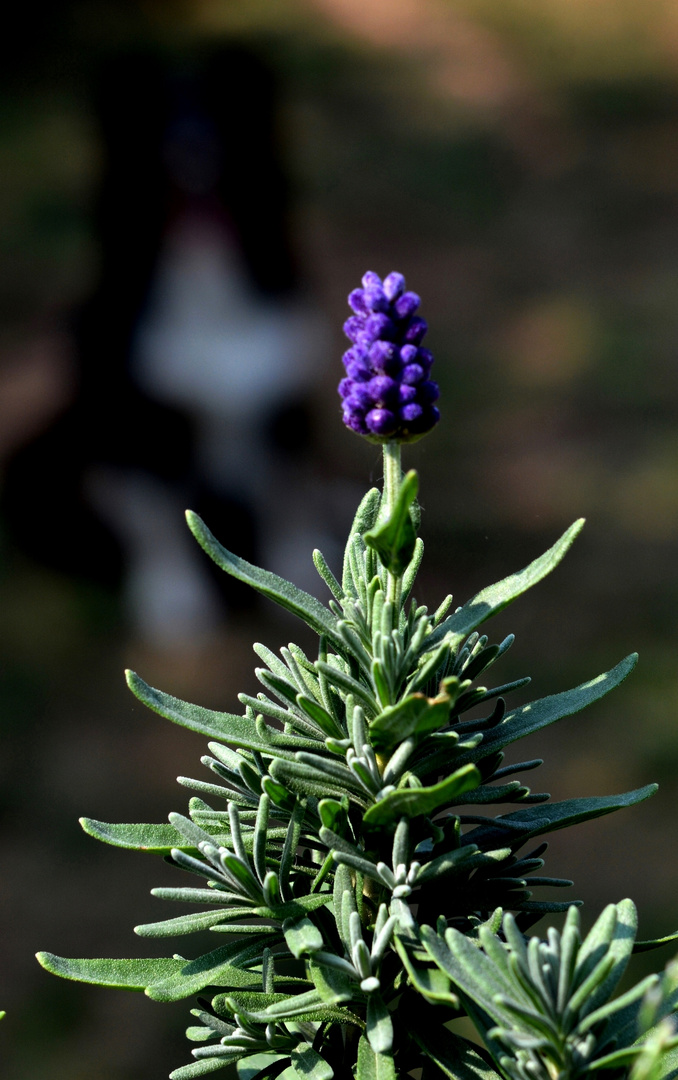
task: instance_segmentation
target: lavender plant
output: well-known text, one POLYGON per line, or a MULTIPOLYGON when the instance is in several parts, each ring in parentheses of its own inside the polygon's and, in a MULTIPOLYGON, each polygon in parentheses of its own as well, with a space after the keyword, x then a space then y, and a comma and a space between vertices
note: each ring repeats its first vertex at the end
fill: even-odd
MULTIPOLYGON (((416 472, 401 475, 400 445, 425 435, 439 420, 431 354, 420 345, 427 328, 401 274, 367 274, 349 299, 354 312, 344 328, 353 345, 343 358, 347 374, 340 387, 346 426, 384 447, 384 491, 370 490, 360 504, 346 545, 341 582, 317 550, 312 558, 332 597, 326 605, 277 576, 249 564, 222 547, 196 515, 187 514, 194 537, 221 568, 301 618, 319 637, 317 657, 292 644, 276 653, 257 643, 259 695, 240 694, 243 715, 213 711, 172 698, 128 672, 129 688, 152 710, 212 739, 203 761, 212 778, 178 780, 195 793, 185 814, 170 813, 169 824, 109 824, 83 818, 85 832, 112 845, 161 853, 173 867, 203 880, 199 887, 181 884, 152 890, 159 899, 190 906, 190 912, 134 928, 141 938, 162 939, 209 930, 223 943, 200 956, 113 960, 66 959, 41 952, 42 966, 66 978, 136 990, 162 1002, 198 997, 188 1034, 194 1060, 171 1073, 172 1080, 191 1080, 236 1062, 240 1080, 349 1080, 391 1080, 422 1067, 424 1080, 572 1080, 600 1073, 602 1080, 667 1080, 678 1075, 678 1041, 672 1017, 678 1006, 678 963, 614 996, 634 949, 638 918, 630 899, 608 906, 582 941, 577 902, 539 899, 539 888, 573 884, 543 873, 546 834, 635 804, 654 794, 655 784, 623 794, 552 801, 517 778, 542 764, 536 759, 503 764, 510 744, 592 704, 623 681, 636 663, 635 654, 574 689, 507 709, 505 698, 528 684, 528 678, 486 686, 486 674, 512 644, 513 635, 495 644, 478 628, 550 572, 563 557, 584 523, 577 521, 546 554, 451 612, 451 595, 432 613, 410 596, 424 549, 418 530, 416 472), (549 926, 544 940, 526 933, 542 916, 565 914, 562 932, 549 926), (449 1029, 448 1023, 466 1015, 479 1033, 477 1045, 449 1029)), ((641 948, 678 940, 676 934, 641 948)))

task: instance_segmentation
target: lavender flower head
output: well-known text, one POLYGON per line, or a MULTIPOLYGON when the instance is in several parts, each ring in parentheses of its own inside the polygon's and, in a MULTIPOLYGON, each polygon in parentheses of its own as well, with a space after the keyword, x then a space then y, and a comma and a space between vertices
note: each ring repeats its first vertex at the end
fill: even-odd
POLYGON ((368 271, 362 279, 363 287, 352 291, 347 300, 354 313, 344 325, 344 331, 353 345, 342 357, 347 374, 338 387, 343 404, 343 421, 351 430, 377 441, 413 441, 430 431, 439 420, 439 412, 434 403, 440 394, 437 384, 428 377, 434 356, 420 344, 427 331, 427 322, 415 314, 420 304, 419 295, 407 290, 403 274, 392 272, 382 281, 375 272, 368 271))

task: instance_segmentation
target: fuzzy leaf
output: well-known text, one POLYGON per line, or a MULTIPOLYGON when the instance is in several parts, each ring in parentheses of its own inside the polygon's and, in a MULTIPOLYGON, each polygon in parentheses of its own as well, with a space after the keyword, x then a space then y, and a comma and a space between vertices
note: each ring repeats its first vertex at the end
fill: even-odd
POLYGON ((289 1054, 271 1053, 262 1052, 240 1059, 237 1064, 237 1070, 238 1080, 252 1080, 265 1068, 285 1058, 289 1059, 289 1054))
POLYGON ((374 749, 380 752, 388 752, 412 735, 419 739, 445 725, 448 721, 450 709, 450 697, 446 694, 429 700, 424 694, 419 693, 410 695, 395 705, 387 707, 374 719, 369 728, 369 736, 374 749))
POLYGON ((599 960, 604 951, 615 959, 614 967, 606 978, 588 997, 580 1015, 587 1015, 606 1003, 612 995, 626 968, 632 953, 637 930, 637 914, 635 906, 631 900, 627 899, 605 909, 598 918, 579 949, 576 980, 578 986, 599 960), (607 930, 606 917, 611 907, 616 915, 611 936, 607 930))
POLYGON ((191 1080, 224 1067, 234 1061, 247 1051, 234 1051, 232 1055, 213 1058, 209 1058, 196 1061, 173 1071, 169 1074, 169 1080, 191 1080))
POLYGON ((365 543, 376 551, 382 564, 387 570, 400 577, 407 568, 413 556, 416 539, 415 529, 410 513, 410 507, 416 498, 418 490, 418 477, 416 471, 410 470, 402 480, 395 504, 388 518, 382 521, 378 520, 374 528, 364 533, 365 543))
MULTIPOLYGON (((82 817, 80 821, 81 826, 88 835, 116 847, 169 855, 172 848, 180 849, 192 854, 197 854, 197 848, 187 844, 185 839, 171 824, 138 824, 108 823, 82 817)), ((216 844, 225 844, 229 842, 228 832, 225 828, 220 834, 212 838, 216 844)))
MULTIPOLYGON (((271 745, 259 738, 254 721, 234 714, 222 713, 185 702, 151 687, 134 672, 126 671, 127 684, 137 698, 154 711, 173 722, 205 735, 213 736, 242 748, 257 751, 271 757, 273 753, 271 745)), ((276 756, 293 758, 293 753, 275 749, 276 756)))
POLYGON ((500 1080, 500 1076, 489 1064, 473 1044, 449 1031, 443 1025, 435 1025, 426 1018, 424 1013, 415 1012, 412 1016, 405 1016, 411 1035, 431 1061, 451 1080, 500 1080))
POLYGON ((554 831, 634 805, 652 796, 657 790, 657 784, 651 784, 630 792, 614 796, 581 798, 523 808, 512 813, 488 820, 488 825, 482 824, 465 835, 465 841, 476 844, 480 847, 487 847, 492 844, 510 841, 515 844, 515 837, 520 836, 522 842, 530 837, 554 831))
POLYGON ((366 1035, 372 1049, 377 1055, 390 1053, 393 1045, 393 1025, 390 1013, 383 1001, 381 995, 378 991, 369 995, 367 1007, 366 1024, 366 1035))
POLYGON ((356 1080, 396 1080, 396 1073, 393 1058, 390 1054, 384 1054, 375 1052, 365 1036, 361 1036, 358 1047, 356 1080))
POLYGON ((460 798, 463 793, 477 787, 481 779, 479 772, 473 765, 467 764, 438 784, 425 788, 403 788, 390 793, 370 807, 365 813, 363 821, 372 828, 384 826, 396 821, 402 816, 410 818, 433 813, 442 806, 460 798))
POLYGON ((318 634, 325 634, 343 652, 343 643, 336 630, 336 620, 329 610, 314 597, 278 575, 255 566, 235 555, 222 546, 216 539, 198 515, 187 510, 186 518, 192 533, 202 548, 219 567, 232 576, 245 583, 299 617, 318 634))
POLYGON ((459 1008, 459 998, 451 990, 449 977, 438 967, 425 967, 415 962, 406 944, 405 940, 396 933, 394 940, 397 951, 403 963, 413 987, 427 1000, 448 1004, 453 1008, 459 1008))
POLYGON ((485 733, 479 748, 460 757, 460 761, 471 757, 474 761, 536 731, 562 718, 575 714, 604 696, 621 683, 635 667, 638 657, 635 653, 629 655, 611 670, 572 689, 534 701, 506 714, 502 722, 485 733))
POLYGON ((308 1042, 301 1042, 291 1051, 292 1068, 299 1080, 331 1080, 334 1075, 333 1069, 318 1052, 314 1050, 308 1042))
POLYGON ((376 519, 381 502, 381 494, 378 489, 372 488, 366 493, 358 507, 351 528, 346 545, 343 563, 342 585, 344 593, 356 597, 357 593, 354 585, 351 567, 350 554, 355 537, 362 538, 365 531, 371 528, 376 519))
POLYGON ((311 957, 308 964, 309 973, 317 990, 325 1004, 334 1005, 351 1000, 354 994, 354 988, 350 980, 340 972, 332 968, 315 963, 311 957))
MULTIPOLYGON (((160 938, 185 935, 215 928, 219 924, 232 922, 239 918, 251 919, 253 912, 252 908, 238 908, 232 909, 224 908, 219 911, 212 911, 193 913, 161 921, 135 926, 134 931, 138 936, 150 938, 160 938)), ((258 926, 251 926, 248 931, 261 933, 266 931, 270 934, 278 932, 277 928, 258 926)), ((239 933, 244 932, 241 925, 237 924, 239 933)))
POLYGON ((292 954, 298 959, 304 955, 314 953, 323 947, 323 939, 319 929, 315 925, 307 916, 294 920, 290 919, 285 921, 283 925, 283 932, 287 946, 292 954))
POLYGON ((42 967, 51 973, 67 979, 99 985, 136 991, 143 991, 151 984, 175 975, 186 965, 186 961, 172 958, 153 959, 71 959, 63 958, 47 952, 39 952, 37 958, 42 967))
POLYGON ((451 633, 455 644, 460 642, 486 620, 507 606, 514 600, 549 574, 560 562, 583 526, 585 519, 578 519, 551 548, 521 571, 513 574, 499 582, 480 591, 473 599, 447 618, 425 639, 424 651, 429 651, 437 646, 447 633, 451 633))
POLYGON ((200 991, 209 986, 222 986, 226 987, 242 985, 243 971, 241 965, 260 956, 267 940, 267 934, 251 938, 246 941, 239 940, 220 947, 194 960, 182 962, 180 968, 165 978, 148 985, 146 989, 147 996, 159 1001, 171 1001, 180 1000, 200 991))

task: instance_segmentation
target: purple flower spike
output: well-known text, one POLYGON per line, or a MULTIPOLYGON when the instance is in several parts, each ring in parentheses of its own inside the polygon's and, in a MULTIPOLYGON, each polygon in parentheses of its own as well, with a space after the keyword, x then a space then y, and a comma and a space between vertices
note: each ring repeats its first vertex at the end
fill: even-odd
POLYGON ((375 441, 408 441, 420 437, 432 429, 439 420, 438 409, 432 404, 438 399, 438 386, 429 378, 433 355, 419 345, 427 331, 426 321, 415 315, 420 303, 419 295, 407 290, 403 275, 393 271, 382 281, 376 273, 369 271, 362 278, 362 287, 351 292, 348 301, 354 313, 344 325, 344 331, 354 345, 343 356, 346 375, 338 387, 342 400, 344 422, 350 429, 375 441))

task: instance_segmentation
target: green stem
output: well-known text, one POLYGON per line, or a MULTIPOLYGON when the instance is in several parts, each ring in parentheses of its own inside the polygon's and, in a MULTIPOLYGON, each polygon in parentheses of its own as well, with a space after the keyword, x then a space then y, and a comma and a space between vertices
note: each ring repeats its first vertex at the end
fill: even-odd
MULTIPOLYGON (((383 444, 383 455, 384 485, 383 490, 386 513, 390 517, 393 512, 401 482, 401 446, 399 442, 390 441, 383 444)), ((397 627, 401 600, 402 578, 387 570, 387 584, 386 599, 394 604, 394 625, 397 627)))

